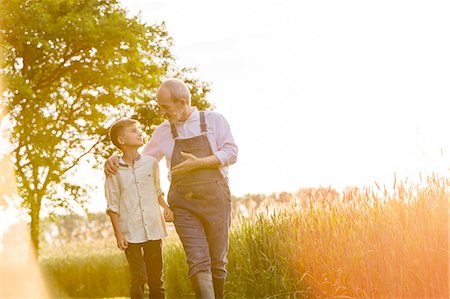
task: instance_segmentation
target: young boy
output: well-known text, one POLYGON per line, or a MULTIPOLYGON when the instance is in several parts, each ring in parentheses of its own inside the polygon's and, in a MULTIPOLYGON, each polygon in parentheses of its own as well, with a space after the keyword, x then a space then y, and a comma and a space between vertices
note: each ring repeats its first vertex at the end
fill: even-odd
POLYGON ((118 247, 125 252, 130 272, 130 288, 131 298, 144 299, 144 286, 147 281, 150 291, 150 298, 164 298, 161 239, 167 235, 164 221, 161 214, 160 205, 164 210, 164 217, 166 221, 173 221, 173 213, 165 202, 160 186, 159 177, 159 166, 155 158, 138 154, 138 150, 143 144, 142 132, 139 128, 139 122, 132 119, 120 119, 111 126, 109 133, 110 138, 114 145, 122 151, 123 155, 120 159, 119 172, 115 175, 105 177, 105 193, 107 201, 107 212, 111 219, 118 247))

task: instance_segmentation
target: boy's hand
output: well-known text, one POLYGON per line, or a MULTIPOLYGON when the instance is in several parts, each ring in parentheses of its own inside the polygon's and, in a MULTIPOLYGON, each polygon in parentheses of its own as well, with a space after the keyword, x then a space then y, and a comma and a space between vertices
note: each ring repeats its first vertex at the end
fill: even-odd
POLYGON ((127 249, 128 245, 128 243, 122 235, 116 237, 117 243, 117 245, 120 250, 124 250, 127 249))
POLYGON ((164 218, 166 222, 173 222, 174 220, 174 215, 173 211, 169 208, 165 208, 164 211, 164 218))
POLYGON ((119 168, 119 159, 117 155, 113 155, 106 161, 104 167, 104 171, 106 175, 112 175, 116 174, 119 168))

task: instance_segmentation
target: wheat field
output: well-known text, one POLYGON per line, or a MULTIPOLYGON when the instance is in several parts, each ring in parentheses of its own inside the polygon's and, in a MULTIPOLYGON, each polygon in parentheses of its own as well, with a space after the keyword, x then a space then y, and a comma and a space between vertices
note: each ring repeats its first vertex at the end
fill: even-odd
MULTIPOLYGON (((376 186, 354 193, 330 197, 326 195, 311 194, 300 200, 296 199, 283 206, 271 209, 267 206, 254 211, 245 217, 236 214, 231 232, 226 298, 449 298, 449 260, 448 251, 449 239, 448 228, 450 195, 448 179, 431 176, 417 184, 396 182, 391 190, 376 186)), ((79 241, 63 247, 44 249, 41 261, 51 287, 58 296, 86 298, 126 297, 128 293, 128 277, 126 261, 122 253, 117 250, 113 239, 104 239, 88 242, 79 241)), ((165 289, 168 298, 192 298, 193 294, 189 284, 184 252, 174 231, 164 243, 165 289)))

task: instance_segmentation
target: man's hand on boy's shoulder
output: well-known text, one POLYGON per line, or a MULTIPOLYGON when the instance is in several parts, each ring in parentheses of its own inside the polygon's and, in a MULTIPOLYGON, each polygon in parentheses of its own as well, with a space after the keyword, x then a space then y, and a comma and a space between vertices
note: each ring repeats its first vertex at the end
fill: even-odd
POLYGON ((104 173, 107 175, 115 175, 117 172, 119 168, 119 159, 117 155, 113 155, 105 162, 104 169, 104 173))
POLYGON ((165 208, 164 211, 164 218, 166 222, 173 222, 174 220, 174 215, 173 211, 169 208, 165 208))

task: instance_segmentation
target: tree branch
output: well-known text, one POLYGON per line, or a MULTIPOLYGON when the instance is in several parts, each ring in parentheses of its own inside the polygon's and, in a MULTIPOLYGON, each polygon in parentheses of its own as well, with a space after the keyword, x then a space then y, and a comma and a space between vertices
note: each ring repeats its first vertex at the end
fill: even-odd
POLYGON ((71 123, 71 121, 74 117, 74 116, 83 106, 80 105, 79 107, 74 109, 75 105, 81 101, 81 94, 83 90, 83 86, 81 84, 76 90, 75 100, 73 102, 70 106, 69 108, 62 109, 58 109, 62 112, 60 112, 55 120, 48 122, 56 124, 61 123, 65 125, 61 127, 58 129, 57 138, 61 137, 64 133, 67 127, 67 125, 71 123), (65 112, 70 112, 69 116, 66 120, 61 122, 61 120, 67 113, 65 112))
MULTIPOLYGON (((77 158, 75 160, 70 166, 64 169, 59 173, 59 177, 60 177, 66 173, 71 169, 76 166, 81 159, 88 154, 101 142, 102 138, 102 136, 101 135, 97 141, 96 141, 94 145, 93 145, 85 152, 77 158)), ((51 181, 49 178, 51 177, 50 173, 50 169, 49 172, 43 185, 42 190, 44 190, 51 181)), ((67 147, 69 148, 65 151, 67 152, 67 150, 71 147, 67 147)))
MULTIPOLYGON (((26 177, 24 172, 23 171, 22 167, 17 167, 19 166, 17 162, 16 167, 16 171, 18 174, 22 179, 22 184, 23 186, 27 191, 29 193, 33 192, 32 191, 30 187, 29 181, 26 177)), ((16 156, 16 158, 18 162, 19 158, 18 160, 16 156)))
POLYGON ((63 170, 61 174, 63 174, 65 173, 78 164, 78 163, 81 159, 92 151, 101 141, 102 137, 100 136, 98 140, 96 141, 94 145, 93 145, 84 153, 76 159, 72 165, 67 168, 63 170))

